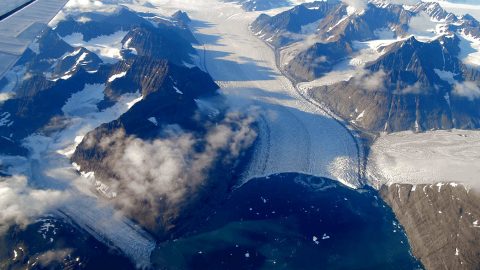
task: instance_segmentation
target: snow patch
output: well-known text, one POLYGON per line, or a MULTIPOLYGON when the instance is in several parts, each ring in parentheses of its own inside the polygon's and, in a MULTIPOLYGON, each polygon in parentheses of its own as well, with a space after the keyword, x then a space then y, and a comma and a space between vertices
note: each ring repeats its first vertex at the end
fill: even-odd
POLYGON ((104 62, 109 63, 115 63, 123 59, 121 55, 121 51, 123 46, 122 41, 128 32, 122 31, 118 31, 110 35, 100 36, 92 39, 88 41, 84 41, 83 34, 79 33, 74 33, 70 35, 63 37, 63 40, 68 43, 72 46, 77 47, 83 47, 97 54, 104 62))
POLYGON ((158 123, 155 117, 151 117, 147 119, 149 120, 147 121, 149 121, 155 125, 156 126, 158 126, 158 123))
POLYGON ((180 91, 178 87, 174 86, 173 87, 176 92, 177 93, 183 95, 183 92, 181 90, 180 91))
POLYGON ((112 82, 117 79, 120 78, 124 77, 127 73, 126 71, 122 72, 121 72, 117 74, 115 74, 110 77, 109 76, 108 82, 112 82))
POLYGON ((465 64, 478 68, 480 65, 480 40, 471 35, 464 32, 463 32, 459 34, 460 42, 460 52, 459 57, 465 64))

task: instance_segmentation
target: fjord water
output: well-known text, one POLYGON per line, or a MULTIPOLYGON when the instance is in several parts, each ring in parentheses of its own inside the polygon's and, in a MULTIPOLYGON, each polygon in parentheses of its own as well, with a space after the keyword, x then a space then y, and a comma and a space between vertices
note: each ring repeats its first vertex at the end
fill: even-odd
POLYGON ((160 244, 151 256, 156 268, 169 269, 415 269, 422 268, 420 264, 411 254, 407 238, 391 211, 372 189, 353 190, 331 180, 290 173, 255 179, 232 192, 230 197, 199 224, 197 228, 186 236, 160 244))

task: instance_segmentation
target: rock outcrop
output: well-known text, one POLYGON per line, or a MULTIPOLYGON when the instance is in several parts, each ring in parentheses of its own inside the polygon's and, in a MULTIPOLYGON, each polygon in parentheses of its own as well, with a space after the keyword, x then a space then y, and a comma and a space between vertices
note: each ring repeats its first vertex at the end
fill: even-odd
POLYGON ((389 186, 383 186, 380 191, 382 197, 392 208, 398 219, 405 229, 411 245, 413 253, 423 264, 428 269, 478 269, 480 262, 480 194, 474 189, 468 189, 459 184, 451 183, 440 183, 433 185, 393 184, 389 186))

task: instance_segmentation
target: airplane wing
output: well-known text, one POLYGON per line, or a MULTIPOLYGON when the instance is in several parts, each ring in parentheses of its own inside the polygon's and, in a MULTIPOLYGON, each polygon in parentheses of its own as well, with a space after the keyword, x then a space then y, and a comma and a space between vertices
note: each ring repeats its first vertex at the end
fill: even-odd
POLYGON ((61 10, 68 0, 0 0, 0 79, 4 76, 5 72, 12 68, 16 62, 39 33, 44 30, 47 25, 60 10, 61 10))

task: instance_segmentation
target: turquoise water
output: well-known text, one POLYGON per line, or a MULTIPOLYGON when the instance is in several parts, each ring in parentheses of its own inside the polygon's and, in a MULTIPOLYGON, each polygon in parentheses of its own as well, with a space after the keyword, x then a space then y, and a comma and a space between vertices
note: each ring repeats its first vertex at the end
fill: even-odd
POLYGON ((160 244, 152 256, 156 268, 164 269, 416 269, 421 268, 420 263, 411 255, 408 241, 402 229, 398 224, 391 210, 372 189, 352 190, 331 180, 295 174, 283 174, 260 179, 255 179, 233 192, 230 197, 199 224, 197 230, 187 236, 160 244))

